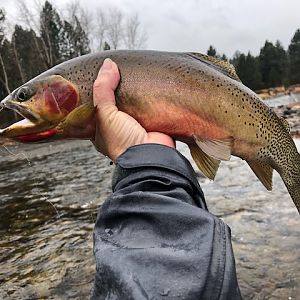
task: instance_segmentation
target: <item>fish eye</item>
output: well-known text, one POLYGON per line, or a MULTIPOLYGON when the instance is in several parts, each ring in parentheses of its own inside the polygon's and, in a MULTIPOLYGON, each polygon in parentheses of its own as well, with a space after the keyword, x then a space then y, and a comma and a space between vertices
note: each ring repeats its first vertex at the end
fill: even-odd
POLYGON ((22 102, 28 100, 28 89, 24 87, 25 88, 20 89, 18 93, 17 92, 17 97, 16 97, 18 101, 22 102))

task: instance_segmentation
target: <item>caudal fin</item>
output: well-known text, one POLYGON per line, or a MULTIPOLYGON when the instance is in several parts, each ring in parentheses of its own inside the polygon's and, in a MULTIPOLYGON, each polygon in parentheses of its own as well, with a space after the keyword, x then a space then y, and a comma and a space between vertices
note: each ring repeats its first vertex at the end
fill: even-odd
MULTIPOLYGON (((293 154, 295 158, 290 160, 288 167, 285 172, 281 172, 281 176, 293 201, 298 210, 298 211, 300 215, 300 155, 298 152, 293 154)), ((295 146, 295 152, 297 151, 295 146)))
POLYGON ((298 210, 298 211, 300 215, 300 174, 296 174, 299 176, 295 177, 287 176, 285 177, 283 174, 282 178, 292 199, 294 203, 298 210))

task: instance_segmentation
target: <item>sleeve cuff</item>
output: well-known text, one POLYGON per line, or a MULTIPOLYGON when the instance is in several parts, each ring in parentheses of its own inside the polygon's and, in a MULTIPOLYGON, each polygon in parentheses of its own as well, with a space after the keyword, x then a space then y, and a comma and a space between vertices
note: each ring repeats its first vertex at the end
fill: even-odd
POLYGON ((204 201, 204 195, 196 178, 196 174, 189 161, 179 152, 175 149, 161 144, 144 144, 133 146, 129 148, 122 154, 118 158, 116 162, 117 166, 113 182, 113 188, 122 177, 127 175, 127 172, 123 170, 132 171, 137 168, 158 168, 174 172, 186 178, 197 189, 201 197, 204 201))

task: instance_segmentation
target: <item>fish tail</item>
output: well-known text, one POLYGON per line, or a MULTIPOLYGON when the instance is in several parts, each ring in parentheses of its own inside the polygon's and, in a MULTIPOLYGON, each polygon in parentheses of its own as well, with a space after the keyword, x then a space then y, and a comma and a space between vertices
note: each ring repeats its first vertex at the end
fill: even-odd
POLYGON ((286 172, 282 172, 281 176, 290 195, 294 203, 298 210, 299 214, 300 214, 300 153, 296 153, 298 154, 296 159, 290 164, 290 169, 286 172))

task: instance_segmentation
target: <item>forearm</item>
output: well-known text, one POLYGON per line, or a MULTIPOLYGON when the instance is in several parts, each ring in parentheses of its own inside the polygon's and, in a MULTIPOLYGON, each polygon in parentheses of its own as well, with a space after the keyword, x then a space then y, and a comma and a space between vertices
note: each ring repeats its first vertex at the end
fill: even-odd
POLYGON ((204 197, 193 171, 188 161, 175 150, 161 145, 148 144, 132 147, 119 157, 113 182, 113 193, 102 206, 99 213, 94 233, 94 247, 97 269, 94 295, 95 299, 197 299, 238 299, 239 295, 231 246, 229 229, 222 221, 207 212, 204 197))

